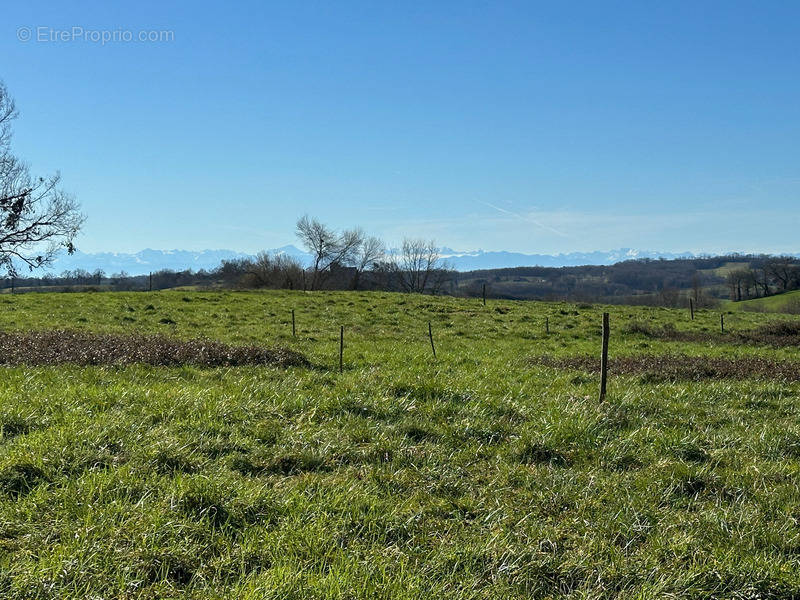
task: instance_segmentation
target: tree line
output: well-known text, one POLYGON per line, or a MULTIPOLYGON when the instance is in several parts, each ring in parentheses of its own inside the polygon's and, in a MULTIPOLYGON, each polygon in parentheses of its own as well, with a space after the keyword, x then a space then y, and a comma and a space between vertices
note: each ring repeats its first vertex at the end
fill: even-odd
POLYGON ((800 289, 800 260, 790 256, 779 256, 777 257, 761 257, 750 262, 748 266, 731 270, 726 277, 726 282, 729 288, 730 300, 738 301, 774 295, 780 293, 800 289))
POLYGON ((434 240, 405 238, 397 251, 387 252, 385 243, 376 236, 368 235, 359 227, 340 231, 306 215, 297 220, 296 235, 311 258, 307 266, 295 258, 282 254, 259 253, 256 257, 224 261, 217 272, 227 285, 249 288, 282 288, 314 291, 323 289, 344 290, 374 290, 401 291, 413 293, 442 293, 452 273, 434 240))
MULTIPOLYGON (((189 287, 200 289, 296 289, 419 291, 467 297, 481 297, 485 288, 488 297, 522 300, 531 299, 686 307, 691 299, 698 308, 715 306, 722 298, 742 300, 798 289, 797 270, 800 266, 798 258, 758 255, 734 255, 666 260, 641 259, 606 265, 589 265, 577 267, 525 267, 459 272, 448 269, 434 243, 408 240, 400 250, 372 252, 369 248, 353 249, 352 239, 360 238, 374 249, 375 242, 364 235, 354 235, 328 229, 327 244, 320 246, 319 259, 305 264, 285 254, 261 253, 252 258, 223 261, 216 269, 195 271, 158 270, 149 275, 107 274, 100 270, 92 272, 78 269, 60 274, 14 280, 15 291, 156 290, 189 287), (336 247, 344 241, 350 246, 349 257, 336 247)), ((6 292, 13 285, 6 280, 6 292)))
POLYGON ((51 275, 23 278, 8 278, 6 287, 21 291, 43 291, 50 290, 75 291, 83 289, 125 291, 174 288, 184 286, 219 287, 234 289, 293 289, 310 291, 321 290, 380 290, 432 294, 443 293, 454 274, 442 257, 434 240, 406 238, 399 249, 387 251, 385 243, 376 236, 368 235, 359 226, 340 231, 306 215, 297 220, 296 235, 311 258, 308 265, 289 255, 261 252, 250 258, 223 260, 216 269, 195 271, 159 270, 147 275, 131 276, 124 272, 107 275, 102 269, 91 272, 80 269, 62 272, 59 276, 51 275))

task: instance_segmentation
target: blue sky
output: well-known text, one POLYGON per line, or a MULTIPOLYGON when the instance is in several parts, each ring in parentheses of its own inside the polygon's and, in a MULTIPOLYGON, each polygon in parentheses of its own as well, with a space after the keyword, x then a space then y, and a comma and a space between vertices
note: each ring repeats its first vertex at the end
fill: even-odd
POLYGON ((669 251, 747 251, 798 252, 800 173, 800 3, 794 2, 435 2, 128 3, 52 1, 8 4, 0 24, 0 74, 20 107, 14 147, 39 173, 61 170, 65 188, 76 195, 89 219, 78 245, 84 251, 135 251, 144 248, 227 248, 250 252, 294 242, 293 223, 306 212, 338 227, 360 225, 396 244, 404 235, 430 237, 453 248, 550 253, 629 247, 669 251), (99 43, 78 32, 71 41, 51 38, 75 27, 88 31, 171 31, 172 41, 99 43), (21 27, 29 28, 32 40, 19 41, 21 27))

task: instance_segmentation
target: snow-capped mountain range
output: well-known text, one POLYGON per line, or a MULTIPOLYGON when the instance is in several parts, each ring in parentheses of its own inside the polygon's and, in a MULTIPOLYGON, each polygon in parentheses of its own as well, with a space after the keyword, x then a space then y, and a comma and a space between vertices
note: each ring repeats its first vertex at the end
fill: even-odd
POLYGON ((608 251, 579 252, 565 253, 553 255, 543 254, 529 254, 501 251, 490 251, 458 252, 448 248, 443 248, 442 253, 446 261, 459 271, 463 271, 531 266, 557 267, 591 265, 609 265, 627 260, 642 259, 648 258, 653 259, 663 258, 668 259, 691 257, 695 256, 692 252, 674 253, 636 250, 627 248, 608 251))
MULTIPOLYGON (((109 275, 123 271, 130 275, 139 275, 162 269, 181 270, 213 270, 224 260, 250 257, 251 255, 231 250, 205 250, 199 251, 146 249, 136 253, 84 253, 79 251, 72 255, 61 255, 48 271, 57 275, 66 270, 84 269, 91 272, 100 269, 109 275)), ((610 251, 578 252, 553 255, 543 254, 530 254, 502 251, 457 251, 450 248, 442 248, 442 254, 451 267, 459 271, 527 266, 539 266, 554 267, 588 265, 608 265, 626 260, 648 258, 661 258, 670 259, 695 256, 692 252, 672 253, 636 250, 625 248, 610 251)), ((304 263, 308 263, 311 255, 290 244, 267 252, 291 255, 304 263)))

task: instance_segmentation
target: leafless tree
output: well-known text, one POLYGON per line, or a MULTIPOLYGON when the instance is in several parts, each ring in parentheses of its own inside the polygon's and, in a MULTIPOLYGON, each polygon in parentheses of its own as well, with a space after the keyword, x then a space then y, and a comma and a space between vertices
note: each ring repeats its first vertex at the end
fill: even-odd
POLYGON ((367 269, 372 268, 384 258, 385 254, 385 246, 382 240, 374 236, 369 236, 363 238, 356 252, 353 264, 355 271, 352 285, 353 289, 358 289, 359 284, 362 273, 367 269))
POLYGON ((434 240, 413 239, 405 238, 399 255, 394 256, 390 262, 401 288, 405 291, 415 293, 435 292, 440 291, 447 278, 447 268, 441 258, 440 251, 434 240))
POLYGON ((60 249, 65 248, 69 254, 74 252, 73 242, 84 221, 76 201, 59 189, 60 175, 56 174, 46 178, 32 176, 27 165, 12 153, 10 146, 12 131, 11 124, 17 116, 15 104, 4 84, 0 81, 0 268, 4 268, 12 276, 17 274, 17 265, 24 265, 31 269, 51 264, 60 249))
POLYGON ((758 279, 757 280, 762 289, 764 298, 771 295, 770 284, 770 274, 765 264, 760 269, 756 270, 757 275, 758 279))
POLYGON ((788 256, 780 256, 770 259, 765 263, 765 267, 770 276, 779 282, 782 291, 787 291, 792 285, 797 277, 798 264, 795 258, 788 256))
POLYGON ((749 276, 749 271, 746 269, 734 269, 727 274, 726 278, 730 291, 730 299, 733 301, 739 301, 743 299, 743 287, 745 287, 749 276))
POLYGON ((699 273, 695 272, 692 276, 692 294, 695 306, 700 306, 700 296, 702 291, 702 287, 699 273))
POLYGON ((218 267, 213 271, 213 275, 221 280, 224 285, 231 286, 238 285, 248 268, 251 260, 247 258, 236 258, 228 260, 223 259, 218 267))
POLYGON ((247 260, 242 263, 244 274, 240 280, 240 284, 246 287, 263 288, 286 288, 293 289, 299 287, 302 277, 302 265, 295 259, 284 254, 271 255, 265 252, 259 252, 253 260, 247 260))
POLYGON ((748 298, 753 297, 758 297, 760 288, 759 279, 756 271, 748 268, 746 272, 744 280, 744 284, 746 288, 746 294, 748 298))
POLYGON ((364 232, 357 228, 340 233, 317 220, 306 215, 296 222, 296 232, 303 245, 313 258, 312 270, 311 289, 317 289, 323 282, 327 274, 331 271, 332 267, 351 264, 364 239, 364 232))

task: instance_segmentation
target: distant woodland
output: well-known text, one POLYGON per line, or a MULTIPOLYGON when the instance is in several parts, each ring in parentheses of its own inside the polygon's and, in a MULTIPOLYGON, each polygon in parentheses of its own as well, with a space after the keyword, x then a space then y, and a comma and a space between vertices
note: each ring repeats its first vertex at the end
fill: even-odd
POLYGON ((379 290, 479 297, 486 291, 487 297, 522 300, 559 300, 664 306, 686 306, 691 298, 699 308, 714 306, 722 299, 737 301, 775 295, 800 288, 800 259, 762 255, 731 255, 669 260, 631 260, 607 266, 588 266, 554 268, 537 266, 462 272, 451 271, 439 257, 435 245, 421 242, 406 249, 406 255, 395 262, 377 261, 362 266, 335 262, 317 270, 288 257, 262 254, 254 258, 224 261, 213 271, 184 271, 160 270, 148 275, 130 276, 125 273, 90 272, 79 269, 54 275, 8 279, 4 281, 3 292, 68 291, 142 291, 180 288, 211 289, 379 290))
MULTIPOLYGON (((400 248, 387 251, 384 241, 358 228, 338 230, 306 215, 297 220, 295 233, 311 259, 303 263, 288 255, 262 252, 254 257, 225 260, 214 270, 184 271, 162 270, 142 276, 77 269, 56 275, 17 277, 15 265, 11 265, 4 292, 67 291, 149 291, 169 289, 289 289, 309 291, 322 290, 374 290, 522 300, 558 300, 665 306, 686 306, 691 299, 698 308, 717 305, 723 297, 735 302, 779 294, 800 288, 800 259, 788 256, 750 255, 736 254, 695 258, 631 260, 605 266, 540 267, 536 266, 459 272, 449 266, 434 240, 405 238, 400 248)), ((40 264, 27 263, 33 273, 40 264)))

